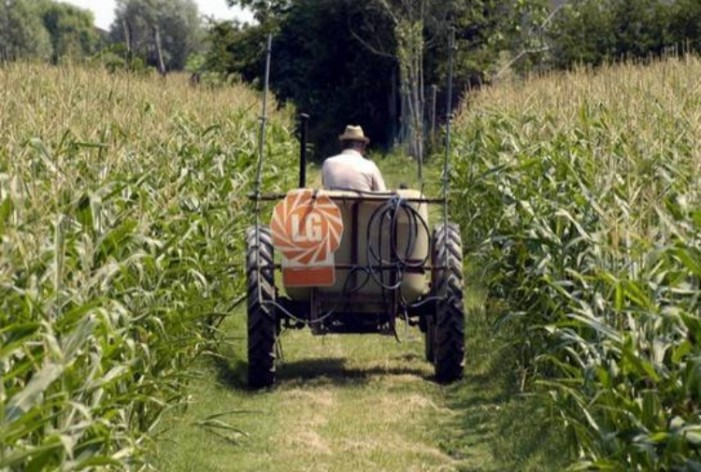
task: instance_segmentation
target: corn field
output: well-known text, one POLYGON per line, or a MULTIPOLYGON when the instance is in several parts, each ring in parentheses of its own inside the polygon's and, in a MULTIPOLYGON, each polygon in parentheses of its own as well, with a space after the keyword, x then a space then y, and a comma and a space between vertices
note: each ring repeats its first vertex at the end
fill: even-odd
POLYGON ((566 73, 482 91, 467 104, 456 121, 452 208, 461 223, 466 246, 483 271, 496 326, 509 333, 524 387, 548 399, 568 435, 577 468, 604 470, 699 470, 701 466, 701 85, 701 61, 696 57, 670 59, 645 67, 632 64, 566 73))
MULTIPOLYGON (((212 347, 217 320, 228 314, 242 291, 243 233, 251 218, 247 196, 254 178, 260 98, 245 88, 199 89, 188 87, 186 78, 171 77, 166 81, 69 67, 56 68, 27 65, 0 66, 0 373, 0 470, 77 470, 89 468, 137 469, 144 466, 149 434, 165 410, 181 402, 189 363, 212 347)), ((294 151, 294 140, 287 130, 289 121, 285 111, 273 116, 268 132, 267 155, 273 164, 264 178, 268 189, 284 188, 290 173, 276 171, 294 151)))

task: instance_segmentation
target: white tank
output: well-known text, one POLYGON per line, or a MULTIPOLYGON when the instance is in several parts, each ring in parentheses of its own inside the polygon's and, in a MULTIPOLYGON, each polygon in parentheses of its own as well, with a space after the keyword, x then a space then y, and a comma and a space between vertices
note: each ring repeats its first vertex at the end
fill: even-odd
MULTIPOLYGON (((353 312, 374 311, 379 301, 391 295, 369 273, 369 267, 380 264, 377 258, 381 256, 388 263, 390 259, 391 215, 390 206, 398 207, 395 251, 411 265, 429 265, 429 245, 428 204, 424 202, 412 202, 405 200, 424 198, 419 190, 404 189, 389 193, 363 193, 348 191, 318 191, 332 199, 340 208, 344 225, 344 229, 340 247, 335 254, 336 274, 334 286, 316 288, 319 297, 327 301, 339 297, 348 298, 353 304, 353 312), (357 270, 348 270, 337 266, 356 266, 357 270)), ((430 274, 428 270, 407 267, 400 280, 392 280, 389 270, 381 271, 375 267, 376 278, 385 285, 392 285, 400 282, 400 292, 405 302, 411 303, 429 292, 430 274)), ((311 296, 311 288, 284 287, 288 297, 300 301, 308 301, 311 296)))

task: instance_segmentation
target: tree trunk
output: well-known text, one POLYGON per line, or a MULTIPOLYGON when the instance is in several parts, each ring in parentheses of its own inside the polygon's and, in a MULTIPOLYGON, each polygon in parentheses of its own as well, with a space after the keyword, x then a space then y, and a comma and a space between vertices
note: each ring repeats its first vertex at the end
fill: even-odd
POLYGON ((125 40, 127 51, 125 61, 126 70, 130 70, 131 68, 133 56, 132 43, 132 37, 130 28, 128 22, 124 16, 122 19, 122 25, 124 32, 125 40))
POLYGON ((161 40, 160 30, 157 24, 154 27, 154 40, 157 54, 158 64, 158 70, 161 75, 165 77, 166 73, 166 67, 164 61, 161 40))
POLYGON ((398 130, 396 124, 399 120, 399 116, 397 98, 397 86, 399 79, 397 76, 397 70, 393 68, 391 79, 391 83, 389 101, 388 105, 389 109, 390 135, 392 141, 396 140, 398 136, 398 130))
POLYGON ((402 137, 408 153, 418 161, 419 177, 422 178, 423 153, 424 104, 423 79, 423 51, 424 47, 423 34, 423 22, 421 18, 417 19, 411 18, 409 20, 403 21, 397 25, 396 34, 398 41, 398 59, 400 67, 401 92, 402 96, 402 137))

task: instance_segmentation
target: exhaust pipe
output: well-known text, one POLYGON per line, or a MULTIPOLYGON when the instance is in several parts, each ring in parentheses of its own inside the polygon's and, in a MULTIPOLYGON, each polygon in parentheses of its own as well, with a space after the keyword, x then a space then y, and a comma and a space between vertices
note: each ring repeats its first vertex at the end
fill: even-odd
POLYGON ((306 188, 306 177, 307 155, 307 140, 309 115, 304 113, 299 115, 301 135, 300 140, 300 157, 299 180, 299 188, 306 188))

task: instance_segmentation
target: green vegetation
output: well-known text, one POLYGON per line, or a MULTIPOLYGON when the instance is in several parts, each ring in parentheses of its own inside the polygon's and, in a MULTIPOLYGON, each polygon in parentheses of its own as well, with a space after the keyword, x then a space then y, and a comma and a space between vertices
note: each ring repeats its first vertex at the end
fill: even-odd
POLYGON ((80 61, 94 54, 100 45, 100 38, 93 24, 93 15, 88 11, 66 3, 55 2, 50 0, 8 0, 0 3, 0 61, 22 59, 50 60, 54 65, 64 61, 80 61))
POLYGON ((0 3, 0 62, 21 60, 48 61, 53 64, 93 62, 104 66, 110 70, 128 70, 140 72, 154 68, 163 73, 183 70, 190 56, 201 51, 204 26, 196 3, 192 0, 117 0, 116 19, 108 32, 100 30, 95 26, 92 11, 54 0, 6 0, 0 3))
POLYGON ((701 53, 701 3, 695 0, 571 0, 558 12, 548 33, 551 49, 547 57, 548 62, 560 69, 584 64, 597 65, 624 60, 658 58, 669 51, 701 53))
MULTIPOLYGON (((512 45, 524 45, 523 33, 547 15, 546 1, 482 0, 464 1, 430 0, 349 2, 345 0, 229 0, 229 4, 252 8, 259 23, 254 25, 225 24, 210 29, 211 48, 206 63, 218 71, 242 77, 246 81, 260 81, 264 52, 259 45, 268 33, 273 34, 274 66, 272 70, 272 87, 279 100, 292 102, 299 110, 311 115, 310 138, 316 144, 315 157, 320 160, 336 146, 335 138, 347 123, 361 123, 376 145, 389 149, 397 145, 406 145, 407 152, 414 157, 429 155, 422 151, 425 122, 429 121, 431 104, 430 85, 447 83, 448 38, 451 25, 457 29, 456 92, 487 81, 502 51, 510 51, 512 45)), ((440 89, 436 113, 444 116, 445 90, 440 89)))
MULTIPOLYGON (((432 372, 431 366, 423 360, 423 342, 419 332, 412 329, 406 341, 399 345, 392 337, 347 335, 316 338, 307 331, 285 332, 282 338, 285 359, 278 372, 278 385, 271 392, 249 392, 246 386, 246 347, 241 335, 246 332, 245 313, 239 312, 223 325, 231 342, 220 351, 225 358, 215 366, 204 365, 197 372, 198 380, 189 391, 190 403, 187 409, 171 414, 163 426, 157 464, 159 470, 180 471, 196 470, 229 471, 234 463, 239 471, 358 470, 409 470, 412 466, 433 471, 457 462, 440 449, 434 438, 436 421, 451 414, 441 404, 439 385, 427 380, 432 372)), ((491 457, 488 449, 480 452, 491 457)))
POLYGON ((523 76, 536 71, 569 69, 581 65, 598 65, 636 58, 648 60, 672 51, 701 52, 701 3, 697 0, 474 0, 369 0, 361 3, 344 0, 228 0, 230 4, 252 8, 259 25, 219 24, 209 30, 211 48, 205 64, 217 72, 234 75, 250 82, 260 82, 264 52, 260 46, 268 32, 273 34, 274 61, 272 87, 280 101, 290 101, 301 111, 311 114, 310 136, 317 146, 316 158, 323 158, 335 144, 333 137, 350 121, 362 124, 375 143, 389 149, 400 147, 414 157, 425 157, 431 152, 423 152, 424 126, 432 121, 434 86, 438 101, 435 113, 440 124, 448 113, 445 109, 450 30, 454 29, 456 38, 454 104, 469 90, 497 82, 510 74, 523 76))
POLYGON ((131 62, 136 58, 142 60, 148 65, 154 67, 163 74, 169 71, 183 70, 187 63, 189 56, 198 50, 203 32, 199 10, 194 0, 117 0, 116 19, 111 26, 110 34, 113 44, 123 45, 128 53, 125 64, 129 67, 135 67, 131 62))
POLYGON ((524 386, 548 400, 558 414, 582 466, 600 469, 690 469, 698 466, 700 422, 699 320, 701 253, 699 249, 701 188, 699 184, 701 125, 699 118, 701 62, 692 56, 642 67, 630 65, 559 75, 484 91, 464 108, 456 125, 456 156, 451 207, 462 223, 467 249, 478 259, 489 294, 491 308, 510 337, 524 386))
MULTIPOLYGON (((0 461, 0 469, 139 468, 152 462, 165 470, 226 469, 238 463, 243 470, 336 469, 560 470, 569 464, 596 469, 692 469, 699 464, 701 383, 699 361, 701 271, 699 189, 701 118, 700 59, 690 56, 641 67, 629 64, 560 74, 483 90, 464 105, 454 127, 451 214, 461 223, 469 280, 468 368, 465 381, 445 388, 432 382, 418 333, 410 328, 403 344, 374 336, 313 338, 306 332, 285 333, 279 389, 254 394, 244 389, 244 315, 233 307, 242 294, 243 233, 252 220, 247 195, 255 169, 259 97, 246 88, 195 88, 180 74, 159 80, 79 68, 8 64, 0 68, 0 461)), ((297 148, 288 109, 275 113, 268 132, 265 188, 273 192, 295 185, 297 148)), ((415 166, 409 157, 376 157, 391 186, 413 182, 415 166)), ((437 194, 440 168, 437 157, 426 166, 426 193, 437 194)))
POLYGON ((291 102, 298 111, 312 115, 309 130, 313 156, 319 161, 336 147, 335 136, 349 123, 362 124, 374 143, 389 151, 399 149, 417 159, 427 157, 432 152, 425 138, 429 124, 444 122, 450 110, 445 110, 450 32, 455 32, 453 105, 467 92, 498 81, 505 77, 586 65, 597 66, 631 58, 649 60, 670 52, 701 52, 701 3, 695 0, 369 0, 360 3, 346 0, 227 0, 228 5, 245 8, 257 19, 253 24, 231 21, 210 21, 200 15, 195 0, 117 0, 114 21, 106 32, 94 27, 91 12, 53 0, 6 0, 0 3, 0 61, 31 60, 62 62, 89 62, 114 71, 150 72, 156 70, 163 74, 187 69, 194 83, 212 87, 243 81, 260 87, 264 69, 266 37, 272 34, 274 55, 271 86, 280 103, 291 102))
MULTIPOLYGON (((218 356, 201 360, 191 372, 195 380, 188 386, 188 403, 169 412, 155 434, 159 447, 155 462, 159 470, 230 470, 233 463, 240 471, 332 470, 448 470, 473 471, 528 470, 560 470, 569 458, 562 453, 563 441, 551 432, 555 418, 541 400, 520 396, 503 349, 509 341, 497 331, 483 307, 485 299, 475 272, 468 278, 466 304, 469 315, 468 358, 465 380, 446 388, 434 382, 432 366, 424 360, 424 336, 415 328, 399 327, 400 344, 394 338, 375 335, 332 335, 316 338, 307 331, 284 331, 281 338, 283 359, 278 368, 278 382, 273 390, 251 392, 246 385, 245 307, 240 309, 222 323, 218 356)), ((409 158, 397 155, 376 158, 390 187, 403 182, 416 187, 416 169, 409 158)), ((440 164, 436 159, 427 168, 427 194, 437 195, 440 164)), ((310 166, 310 182, 318 182, 317 168, 310 166)))
MULTIPOLYGON (((184 77, 174 76, 164 82, 82 69, 11 65, 0 70, 0 270, 0 469, 24 470, 73 469, 108 466, 136 467, 149 443, 149 434, 163 411, 180 402, 190 363, 212 344, 213 322, 228 314, 242 290, 243 231, 249 220, 246 194, 253 179, 259 97, 242 88, 213 91, 192 90, 184 77)), ((266 177, 267 188, 283 187, 295 176, 276 171, 296 145, 286 130, 287 118, 282 112, 272 119, 267 147, 270 165, 266 177)))

